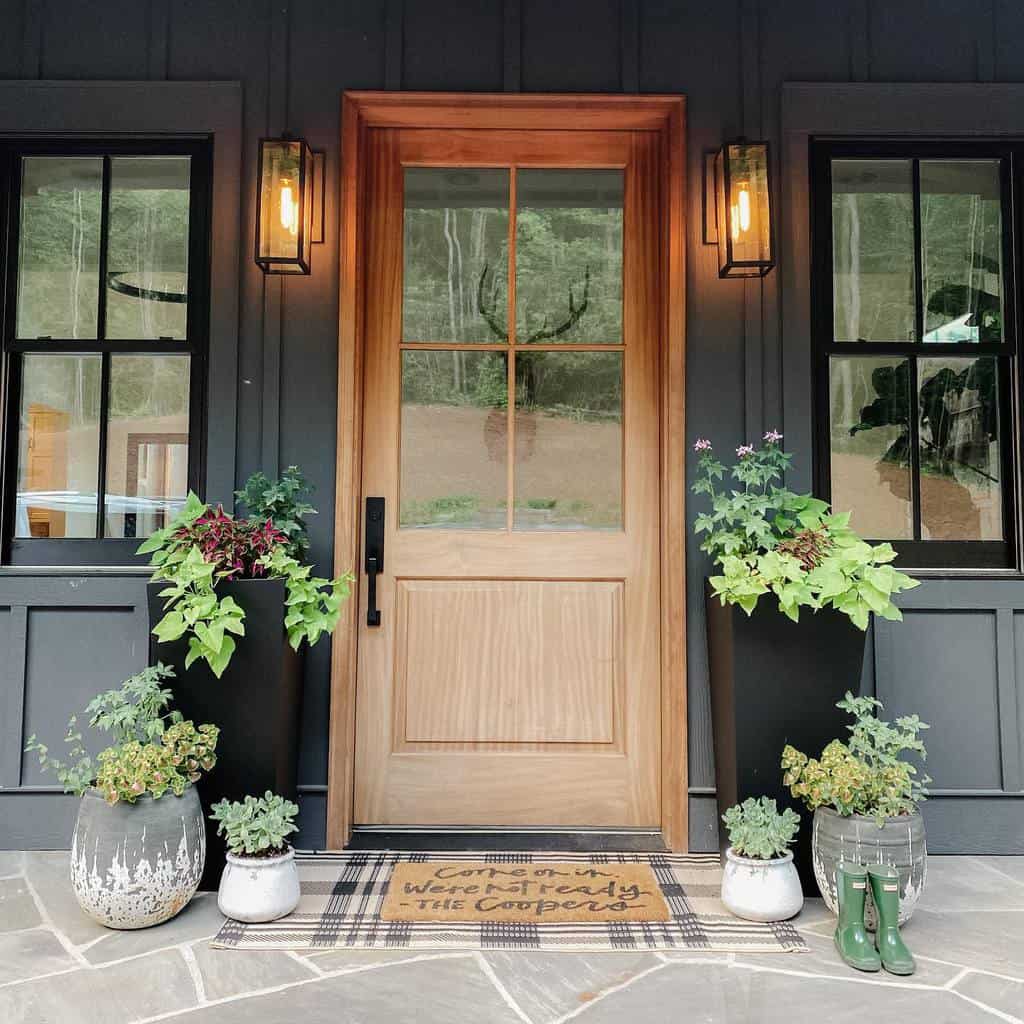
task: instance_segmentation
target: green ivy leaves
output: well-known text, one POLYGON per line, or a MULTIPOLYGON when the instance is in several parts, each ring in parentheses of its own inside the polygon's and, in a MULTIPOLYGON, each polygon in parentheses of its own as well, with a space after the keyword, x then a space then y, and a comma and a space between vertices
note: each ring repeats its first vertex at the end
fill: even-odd
POLYGON ((713 593, 724 603, 737 604, 751 615, 762 595, 773 594, 782 613, 797 622, 801 608, 819 609, 830 607, 848 616, 859 629, 866 630, 872 612, 892 621, 903 618, 892 600, 893 595, 917 586, 918 582, 889 565, 897 555, 890 544, 868 545, 849 527, 850 513, 831 513, 827 503, 808 494, 797 494, 777 484, 793 456, 783 452, 772 439, 761 450, 745 446, 730 474, 741 487, 722 491, 716 484, 724 478, 725 467, 712 453, 709 442, 698 442, 698 473, 692 491, 710 498, 711 510, 697 515, 693 530, 704 537, 700 549, 711 555, 722 572, 709 578, 713 593))

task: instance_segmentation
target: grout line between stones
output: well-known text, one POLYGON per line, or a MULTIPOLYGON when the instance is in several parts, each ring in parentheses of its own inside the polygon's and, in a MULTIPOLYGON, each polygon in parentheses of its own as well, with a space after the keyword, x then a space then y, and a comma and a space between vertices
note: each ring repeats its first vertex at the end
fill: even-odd
POLYGON ((50 929, 66 952, 80 965, 87 966, 89 962, 71 941, 55 924, 27 873, 22 876, 25 884, 35 903, 39 915, 44 925, 50 929))
POLYGON ((480 951, 473 951, 474 959, 481 971, 494 987, 504 1002, 524 1024, 534 1024, 531 1019, 512 996, 498 977, 492 966, 486 959, 480 951))
POLYGON ((284 950, 286 956, 310 970, 314 975, 322 976, 325 972, 316 964, 305 956, 294 950, 284 950))
POLYGON ((181 944, 178 949, 185 963, 194 986, 195 993, 198 1006, 205 1006, 208 1001, 205 991, 205 986, 202 973, 193 950, 189 944, 181 944))
POLYGON ((668 965, 667 960, 638 973, 625 981, 602 990, 596 994, 594 998, 583 1005, 549 1022, 549 1024, 562 1024, 581 1015, 608 997, 624 990, 654 973, 664 970, 668 965))

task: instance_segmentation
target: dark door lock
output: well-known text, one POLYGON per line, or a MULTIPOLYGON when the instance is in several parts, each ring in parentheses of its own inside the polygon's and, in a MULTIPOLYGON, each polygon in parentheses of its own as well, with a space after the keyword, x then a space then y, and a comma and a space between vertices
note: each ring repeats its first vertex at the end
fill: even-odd
POLYGON ((385 501, 384 497, 366 497, 365 535, 365 570, 368 580, 367 626, 379 627, 381 623, 381 614, 377 606, 377 596, 376 591, 377 575, 384 570, 384 553, 385 501))

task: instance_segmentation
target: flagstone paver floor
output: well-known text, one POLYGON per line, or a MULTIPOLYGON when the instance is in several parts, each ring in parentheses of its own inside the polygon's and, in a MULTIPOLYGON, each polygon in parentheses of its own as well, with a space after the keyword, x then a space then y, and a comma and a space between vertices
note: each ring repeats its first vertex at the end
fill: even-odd
POLYGON ((679 1022, 742 1024, 898 1021, 902 1024, 965 1024, 998 1021, 1024 1023, 1024 857, 931 857, 926 892, 904 935, 918 958, 919 971, 910 979, 848 971, 832 950, 830 916, 819 900, 809 901, 796 923, 812 948, 810 954, 631 953, 565 954, 495 951, 483 953, 333 950, 322 953, 249 952, 210 949, 209 941, 221 923, 214 894, 201 894, 177 918, 160 927, 136 932, 111 932, 89 921, 76 906, 67 878, 67 853, 0 853, 0 1021, 4 1024, 137 1024, 169 1020, 189 1024, 406 1024, 557 1024, 578 1019, 581 1024, 679 1022))

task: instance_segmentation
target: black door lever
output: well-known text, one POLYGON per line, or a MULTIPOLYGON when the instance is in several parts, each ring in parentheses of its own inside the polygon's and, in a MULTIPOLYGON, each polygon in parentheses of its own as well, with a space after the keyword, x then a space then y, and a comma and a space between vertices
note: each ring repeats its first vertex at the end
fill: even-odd
POLYGON ((367 626, 379 627, 381 623, 381 614, 377 606, 376 582, 378 574, 384 570, 384 553, 385 499, 381 497, 366 497, 365 549, 365 570, 368 580, 367 626))

